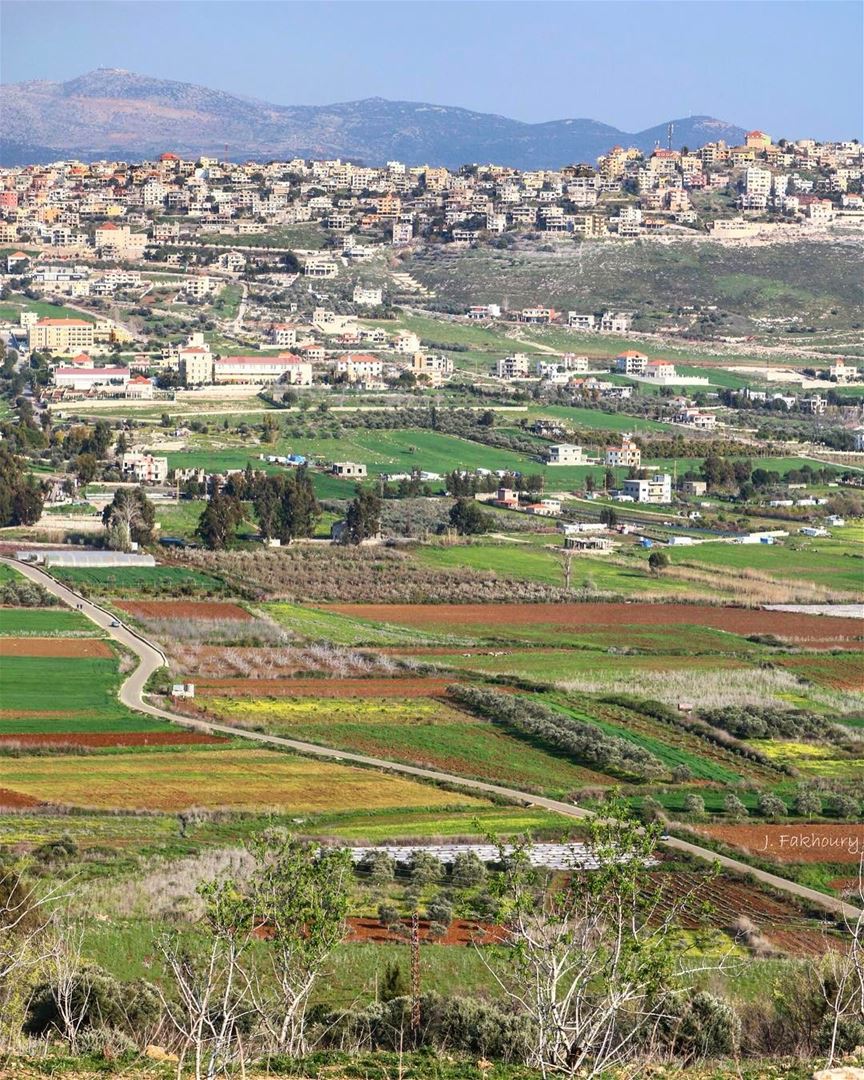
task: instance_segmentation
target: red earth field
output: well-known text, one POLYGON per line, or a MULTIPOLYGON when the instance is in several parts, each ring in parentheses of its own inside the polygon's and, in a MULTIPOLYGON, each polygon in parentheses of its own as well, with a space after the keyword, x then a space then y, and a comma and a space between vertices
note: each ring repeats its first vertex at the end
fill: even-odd
POLYGON ((599 627, 638 625, 664 626, 671 625, 701 625, 738 634, 770 634, 814 648, 839 647, 864 636, 864 624, 861 620, 757 609, 700 605, 629 603, 580 603, 576 604, 480 604, 448 605, 352 604, 327 605, 325 609, 347 615, 381 622, 417 627, 449 627, 544 626, 589 631, 599 627))
POLYGON ((43 638, 27 637, 21 638, 5 637, 0 639, 0 657, 11 656, 68 658, 112 658, 114 654, 105 641, 91 638, 43 638))
POLYGON ((774 824, 768 825, 743 824, 739 825, 701 825, 698 832, 750 853, 769 857, 784 862, 807 863, 858 863, 864 849, 864 824, 834 824, 792 825, 774 824))
POLYGON ((50 733, 8 733, 0 734, 0 745, 6 745, 68 747, 97 747, 188 745, 225 743, 227 739, 202 733, 178 731, 174 732, 131 732, 121 733, 99 732, 80 732, 66 733, 59 731, 50 733))
POLYGON ((239 620, 246 621, 252 618, 249 612, 235 603, 215 601, 118 601, 117 606, 131 615, 149 619, 239 620))

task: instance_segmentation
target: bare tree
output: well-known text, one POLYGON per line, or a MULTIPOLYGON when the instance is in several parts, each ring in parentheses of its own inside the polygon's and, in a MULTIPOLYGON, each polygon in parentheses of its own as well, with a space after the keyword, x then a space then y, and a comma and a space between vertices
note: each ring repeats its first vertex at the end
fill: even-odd
POLYGON ((500 851, 504 869, 498 888, 505 909, 510 971, 504 975, 478 950, 494 979, 532 1024, 534 1035, 530 1063, 545 1076, 555 1075, 592 1077, 633 1060, 656 1039, 661 1028, 674 1019, 677 998, 687 993, 687 972, 681 970, 680 957, 669 937, 689 896, 673 899, 659 891, 650 873, 660 832, 658 825, 641 826, 616 807, 612 817, 590 821, 587 847, 592 864, 587 869, 574 853, 572 870, 549 879, 530 863, 525 842, 512 852, 500 851))
POLYGON ((79 1034, 87 1019, 93 991, 92 970, 83 962, 83 946, 84 928, 82 923, 74 924, 64 915, 57 913, 52 921, 52 934, 51 949, 47 964, 47 971, 61 1027, 60 1033, 68 1042, 72 1051, 76 1051, 79 1034))
POLYGON ((847 1048, 840 1045, 843 1027, 851 1021, 859 1027, 864 1024, 864 856, 859 862, 856 896, 858 902, 857 915, 844 914, 845 935, 844 948, 827 948, 819 973, 819 985, 826 1004, 827 1034, 827 1067, 831 1068, 841 1053, 847 1048))
POLYGON ((206 904, 205 920, 209 933, 209 944, 203 956, 195 958, 176 936, 161 938, 159 947, 173 980, 177 995, 176 1001, 159 991, 168 1019, 183 1042, 178 1076, 188 1056, 192 1055, 195 1080, 209 1080, 225 1073, 243 1053, 239 1034, 240 1024, 251 1012, 246 980, 241 969, 241 960, 253 937, 247 902, 238 893, 234 881, 203 884, 198 890, 206 904))

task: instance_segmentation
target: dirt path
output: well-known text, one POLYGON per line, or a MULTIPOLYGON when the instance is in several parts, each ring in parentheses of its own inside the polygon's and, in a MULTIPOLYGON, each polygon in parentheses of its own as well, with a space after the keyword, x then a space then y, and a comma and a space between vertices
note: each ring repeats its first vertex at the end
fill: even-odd
MULTIPOLYGON (((45 588, 74 609, 79 608, 84 615, 139 657, 140 664, 121 686, 119 698, 128 707, 206 734, 217 734, 244 739, 310 756, 376 768, 385 771, 453 785, 477 793, 501 796, 517 804, 542 808, 570 818, 585 819, 594 816, 592 812, 565 802, 482 781, 467 779, 461 776, 325 747, 279 736, 270 735, 218 723, 197 721, 151 705, 144 700, 143 689, 151 674, 166 664, 166 658, 159 648, 137 633, 122 625, 112 627, 113 617, 109 612, 76 593, 37 567, 1 557, 0 562, 7 564, 45 588)), ((851 904, 754 867, 745 862, 718 854, 708 849, 678 838, 668 837, 662 841, 665 846, 752 877, 768 885, 836 914, 856 919, 860 911, 851 904)))

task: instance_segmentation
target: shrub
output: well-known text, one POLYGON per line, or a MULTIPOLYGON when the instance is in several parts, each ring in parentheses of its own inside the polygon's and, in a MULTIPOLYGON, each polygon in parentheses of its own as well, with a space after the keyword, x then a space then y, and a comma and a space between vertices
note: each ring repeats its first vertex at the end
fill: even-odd
POLYGON ((704 816, 705 812, 705 806, 704 799, 697 794, 691 793, 686 796, 684 800, 684 812, 692 816, 699 817, 704 816))
MULTIPOLYGON (((81 1031, 92 1029, 112 1029, 134 1033, 145 1031, 157 1022, 161 1014, 161 1005, 157 989, 144 980, 120 981, 95 965, 89 965, 82 969, 71 993, 73 1013, 82 1016, 81 1031)), ((56 989, 46 981, 35 988, 29 1003, 24 1028, 25 1034, 40 1036, 62 1031, 63 1026, 57 1005, 56 989)))
POLYGON ((794 803, 794 811, 796 815, 809 819, 822 813, 822 798, 814 791, 806 790, 800 792, 796 797, 794 803))
POLYGON ((732 1007, 728 1002, 705 991, 700 991, 687 1001, 673 1033, 672 1044, 675 1053, 690 1060, 721 1057, 734 1054, 740 1038, 740 1020, 732 1007))
POLYGON ((452 867, 452 881, 455 886, 462 888, 468 888, 479 885, 485 882, 488 874, 487 867, 474 851, 467 850, 458 852, 454 859, 452 867))

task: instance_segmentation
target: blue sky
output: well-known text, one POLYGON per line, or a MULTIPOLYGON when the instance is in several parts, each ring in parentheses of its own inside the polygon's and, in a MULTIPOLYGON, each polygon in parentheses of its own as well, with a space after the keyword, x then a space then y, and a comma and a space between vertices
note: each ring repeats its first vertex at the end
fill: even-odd
POLYGON ((65 80, 100 66, 197 83, 282 104, 321 104, 373 96, 464 106, 533 122, 570 117, 591 117, 632 132, 675 117, 704 113, 781 137, 860 137, 864 135, 862 70, 863 4, 849 0, 716 0, 499 3, 494 0, 378 3, 187 0, 183 2, 2 0, 0 76, 4 82, 38 79, 65 80))

